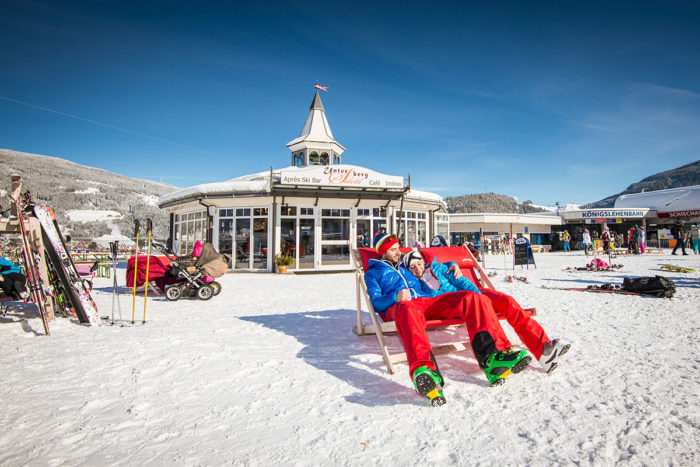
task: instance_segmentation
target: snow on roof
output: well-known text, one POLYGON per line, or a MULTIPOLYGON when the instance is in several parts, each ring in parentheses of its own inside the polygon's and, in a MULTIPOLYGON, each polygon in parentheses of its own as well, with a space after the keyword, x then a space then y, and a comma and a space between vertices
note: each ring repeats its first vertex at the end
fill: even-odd
MULTIPOLYGON (((190 196, 203 194, 228 193, 232 194, 239 193, 262 192, 270 192, 270 170, 265 171, 233 178, 223 182, 218 182, 205 184, 201 184, 186 188, 181 189, 161 196, 158 200, 159 205, 175 200, 185 198, 190 196)), ((407 195, 411 198, 442 202, 442 197, 434 193, 416 190, 410 190, 407 195)), ((286 171, 305 170, 310 167, 303 167, 289 166, 281 169, 272 169, 273 173, 278 174, 282 170, 286 171)), ((370 170, 360 167, 356 167, 359 169, 370 170)))
POLYGON ((700 185, 691 186, 654 191, 622 195, 617 198, 615 202, 615 208, 647 208, 662 213, 700 209, 700 185))
POLYGON ((205 194, 228 193, 234 194, 237 193, 270 191, 269 182, 269 172, 267 172, 267 177, 259 180, 252 180, 245 178, 252 176, 241 177, 237 179, 232 179, 227 181, 204 184, 197 185, 172 192, 159 197, 158 202, 161 206, 164 203, 193 195, 205 194))
POLYGON ((417 190, 411 189, 406 194, 406 198, 410 199, 425 200, 437 202, 443 202, 443 197, 435 193, 417 190))

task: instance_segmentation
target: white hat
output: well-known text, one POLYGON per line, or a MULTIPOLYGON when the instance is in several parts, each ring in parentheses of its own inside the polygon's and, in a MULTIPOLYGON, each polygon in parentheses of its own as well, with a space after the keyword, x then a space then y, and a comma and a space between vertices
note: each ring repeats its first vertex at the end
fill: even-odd
POLYGON ((402 262, 405 267, 410 269, 411 265, 419 261, 423 262, 424 261, 422 256, 418 249, 414 248, 413 250, 405 254, 402 259, 402 262))

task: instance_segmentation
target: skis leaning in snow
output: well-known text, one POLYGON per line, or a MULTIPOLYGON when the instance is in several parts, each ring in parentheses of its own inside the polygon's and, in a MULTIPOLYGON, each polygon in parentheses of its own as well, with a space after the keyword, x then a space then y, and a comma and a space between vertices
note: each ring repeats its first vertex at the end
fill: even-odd
POLYGON ((44 247, 67 296, 73 309, 81 323, 96 325, 101 325, 96 305, 90 294, 90 288, 79 275, 64 241, 54 214, 50 207, 43 205, 34 205, 33 210, 34 214, 40 223, 44 242, 44 247))
POLYGON ((26 271, 28 284, 34 301, 39 310, 46 336, 50 334, 46 305, 48 298, 44 289, 34 255, 27 232, 27 225, 24 223, 29 221, 24 211, 19 196, 15 201, 21 230, 23 259, 26 271))

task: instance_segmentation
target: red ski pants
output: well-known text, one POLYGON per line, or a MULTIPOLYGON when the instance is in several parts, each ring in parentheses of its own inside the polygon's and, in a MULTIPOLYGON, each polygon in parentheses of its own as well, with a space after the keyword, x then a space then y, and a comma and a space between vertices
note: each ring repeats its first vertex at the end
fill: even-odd
POLYGON ((523 343, 534 356, 538 360, 541 356, 544 344, 550 340, 541 325, 529 316, 517 302, 513 297, 504 293, 489 289, 481 289, 482 294, 490 300, 494 311, 504 317, 514 330, 523 343))
POLYGON ((386 310, 384 319, 387 321, 394 320, 406 353, 409 366, 409 374, 411 379, 415 370, 422 366, 437 369, 430 357, 431 346, 426 331, 426 320, 462 318, 465 322, 474 354, 481 364, 491 353, 506 349, 512 345, 507 338, 492 307, 490 300, 484 296, 471 292, 461 291, 448 293, 433 298, 429 297, 396 303, 386 310))

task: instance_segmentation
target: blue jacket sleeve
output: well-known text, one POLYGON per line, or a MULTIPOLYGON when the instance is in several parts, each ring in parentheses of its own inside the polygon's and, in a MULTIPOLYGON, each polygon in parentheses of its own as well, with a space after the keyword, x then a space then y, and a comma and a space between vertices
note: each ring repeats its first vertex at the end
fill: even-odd
POLYGON ((396 293, 391 293, 383 294, 376 277, 368 271, 364 276, 364 278, 372 304, 376 312, 380 313, 385 311, 396 302, 396 293))
MULTIPOLYGON (((464 276, 457 279, 452 272, 446 272, 445 275, 449 282, 459 290, 473 292, 481 294, 480 290, 468 279, 464 276)), ((444 263, 447 271, 451 265, 456 263, 451 262, 449 263, 444 263)))

